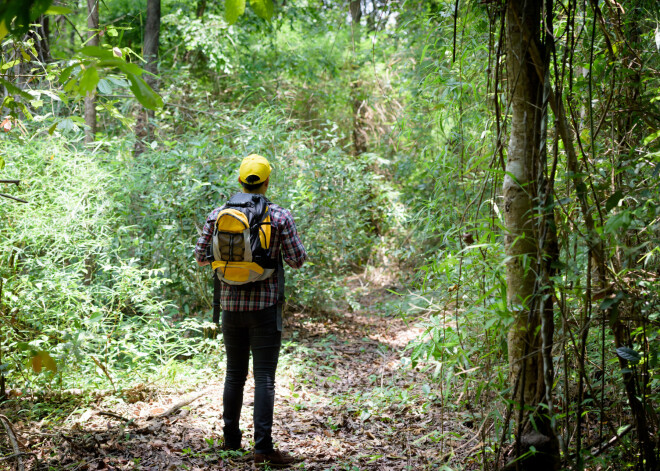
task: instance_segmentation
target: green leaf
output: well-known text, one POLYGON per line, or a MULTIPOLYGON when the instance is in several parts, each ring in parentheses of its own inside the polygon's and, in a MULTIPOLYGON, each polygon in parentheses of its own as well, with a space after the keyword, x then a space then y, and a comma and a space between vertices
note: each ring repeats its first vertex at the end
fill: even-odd
POLYGON ((634 350, 628 347, 620 347, 616 349, 617 355, 633 364, 639 363, 641 360, 641 355, 634 350))
POLYGON ((616 308, 621 301, 626 298, 625 294, 619 290, 615 296, 604 299, 601 303, 599 307, 600 310, 606 310, 612 308, 616 308))
POLYGON ((98 67, 114 67, 118 68, 127 74, 133 74, 137 76, 141 76, 144 70, 135 64, 128 63, 122 59, 113 56, 111 59, 104 59, 98 62, 98 67))
POLYGON ((644 145, 648 145, 651 142, 659 137, 660 137, 660 130, 658 130, 645 138, 643 142, 644 145))
POLYGON ((120 87, 124 87, 124 88, 129 86, 129 84, 127 81, 120 78, 115 77, 111 76, 108 76, 107 79, 110 82, 120 87))
POLYGON ((49 15, 65 15, 71 13, 72 13, 72 9, 61 6, 50 6, 44 13, 44 14, 49 15))
POLYGON ((140 77, 134 74, 129 74, 126 75, 131 84, 130 89, 141 104, 148 109, 155 110, 163 107, 163 101, 161 97, 151 89, 147 83, 140 77))
POLYGON ((20 108, 23 113, 28 120, 32 120, 34 118, 33 117, 28 108, 25 104, 21 102, 17 102, 16 104, 18 108, 20 108))
POLYGON ((0 20, 0 40, 1 40, 7 35, 9 31, 8 30, 4 18, 1 22, 0 20))
POLYGON ((4 86, 10 94, 17 95, 27 100, 32 100, 33 98, 32 96, 6 80, 0 78, 0 85, 4 86))
POLYGON ((272 18, 274 10, 273 4, 272 0, 250 0, 250 4, 255 13, 261 18, 268 21, 272 18))
POLYGON ((102 59, 116 59, 112 51, 102 48, 98 46, 86 46, 81 49, 81 53, 87 56, 102 59))
POLYGON ((604 232, 613 234, 619 232, 624 231, 628 229, 632 222, 632 217, 630 211, 625 210, 621 212, 616 214, 615 214, 609 218, 605 224, 604 228, 604 232))
POLYGON ((105 94, 110 94, 114 91, 110 85, 109 81, 105 79, 100 79, 97 87, 100 93, 105 94))
POLYGON ((229 24, 233 24, 237 21, 240 16, 244 14, 245 10, 246 2, 245 0, 225 0, 225 19, 229 24))
POLYGON ((610 298, 603 300, 600 305, 600 310, 606 310, 617 304, 620 300, 615 298, 610 298))
POLYGON ((68 80, 71 74, 75 67, 79 67, 77 65, 73 65, 65 68, 64 68, 60 74, 58 81, 63 84, 64 83, 68 80))
POLYGON ((609 197, 606 203, 606 211, 608 212, 618 205, 619 201, 623 198, 623 194, 621 190, 617 190, 616 192, 609 197))
POLYGON ((18 65, 22 63, 22 61, 18 59, 11 61, 5 63, 0 66, 0 70, 7 70, 18 65))
POLYGON ((3 157, 1 155, 0 158, 0 170, 4 169, 5 165, 5 161, 3 157))
POLYGON ((97 72, 96 67, 88 67, 85 71, 80 81, 79 93, 84 96, 91 94, 94 92, 99 81, 98 70, 97 72))

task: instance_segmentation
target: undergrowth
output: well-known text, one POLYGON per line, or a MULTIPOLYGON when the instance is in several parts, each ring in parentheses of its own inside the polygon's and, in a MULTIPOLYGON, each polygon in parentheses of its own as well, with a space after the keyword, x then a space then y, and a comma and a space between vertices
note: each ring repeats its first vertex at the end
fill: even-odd
POLYGON ((191 253, 207 214, 239 189, 235 177, 242 156, 258 152, 271 160, 275 169, 268 196, 277 203, 292 210, 310 260, 300 272, 288 273, 288 304, 311 311, 330 310, 343 305, 345 276, 360 271, 383 245, 388 233, 395 233, 402 218, 388 217, 387 208, 397 205, 398 192, 373 171, 375 155, 351 156, 342 150, 330 129, 322 134, 301 131, 281 112, 265 105, 230 119, 205 133, 181 137, 133 158, 129 141, 109 138, 93 152, 71 145, 63 138, 38 138, 6 148, 11 158, 4 174, 21 180, 22 197, 30 203, 0 205, 2 246, 10 249, 2 251, 2 349, 9 388, 20 390, 81 388, 122 389, 145 383, 176 381, 177 371, 195 371, 200 357, 218 362, 222 351, 217 340, 205 338, 203 332, 210 327, 212 286, 210 269, 198 268, 191 253))

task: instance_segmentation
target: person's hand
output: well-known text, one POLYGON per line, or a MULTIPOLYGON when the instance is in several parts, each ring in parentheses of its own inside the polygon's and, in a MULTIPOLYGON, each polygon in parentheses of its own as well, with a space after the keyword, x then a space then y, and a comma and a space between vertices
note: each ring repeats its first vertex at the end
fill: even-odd
POLYGON ((205 266, 210 264, 210 262, 206 260, 205 261, 201 261, 201 263, 198 259, 197 262, 198 266, 205 266))

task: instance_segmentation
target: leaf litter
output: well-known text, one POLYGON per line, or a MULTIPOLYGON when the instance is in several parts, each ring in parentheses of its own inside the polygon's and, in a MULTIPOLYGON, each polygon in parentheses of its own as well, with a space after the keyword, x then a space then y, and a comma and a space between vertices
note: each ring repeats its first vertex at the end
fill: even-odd
MULTIPOLYGON (((460 414, 453 408, 442 407, 430 373, 402 365, 407 343, 423 334, 422 329, 394 315, 382 314, 382 300, 392 296, 385 289, 364 293, 357 311, 322 315, 314 318, 300 312, 289 314, 285 321, 282 352, 277 374, 273 437, 276 445, 300 459, 291 469, 320 470, 381 470, 385 471, 437 469, 452 465, 465 469, 481 469, 481 458, 475 454, 483 448, 475 424, 479 421, 469 413, 460 414)), ((124 392, 121 398, 114 394, 98 395, 84 407, 74 407, 72 413, 58 424, 45 420, 15 424, 17 436, 26 454, 27 469, 70 470, 244 470, 255 469, 249 452, 222 451, 222 409, 223 375, 221 370, 216 378, 194 391, 154 389, 141 385, 124 392)), ((254 385, 251 374, 247 381, 241 420, 244 446, 250 449, 253 442, 252 412, 254 385)))

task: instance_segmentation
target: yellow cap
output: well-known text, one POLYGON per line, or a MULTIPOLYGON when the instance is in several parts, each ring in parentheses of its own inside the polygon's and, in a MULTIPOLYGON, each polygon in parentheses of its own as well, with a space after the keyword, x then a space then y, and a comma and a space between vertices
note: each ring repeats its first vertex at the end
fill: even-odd
POLYGON ((259 184, 265 182, 268 178, 271 172, 271 167, 267 159, 257 154, 251 154, 244 158, 239 169, 239 175, 241 182, 253 185, 259 184))

